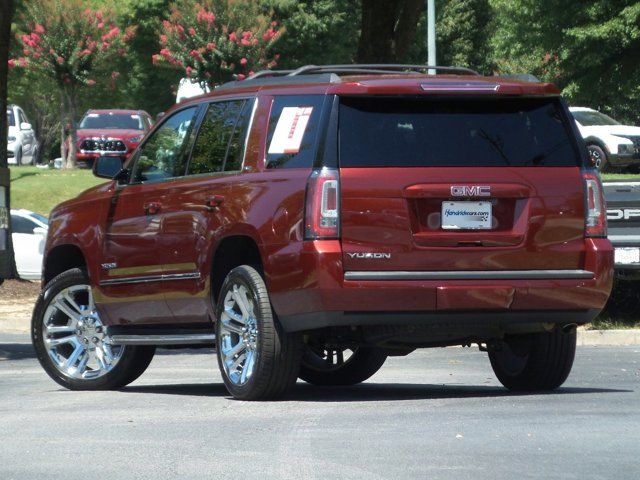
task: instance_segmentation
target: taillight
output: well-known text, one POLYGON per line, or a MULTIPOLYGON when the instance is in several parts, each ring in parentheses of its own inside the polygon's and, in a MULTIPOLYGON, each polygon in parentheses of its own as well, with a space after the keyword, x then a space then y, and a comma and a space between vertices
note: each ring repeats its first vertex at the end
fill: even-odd
POLYGON ((330 239, 339 238, 340 214, 339 216, 340 204, 339 171, 335 169, 324 168, 313 171, 308 179, 306 193, 305 228, 305 239, 330 239))
POLYGON ((585 235, 588 237, 607 237, 607 226, 605 202, 601 182, 599 176, 593 173, 584 173, 583 176, 585 187, 585 202, 586 206, 585 235))

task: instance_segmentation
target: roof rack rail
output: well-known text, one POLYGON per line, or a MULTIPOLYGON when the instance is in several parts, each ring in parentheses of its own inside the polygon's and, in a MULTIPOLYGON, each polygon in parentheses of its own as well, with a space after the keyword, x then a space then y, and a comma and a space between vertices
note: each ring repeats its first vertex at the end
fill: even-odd
POLYGON ((481 76, 477 71, 465 67, 447 66, 437 66, 413 64, 338 64, 334 65, 306 65, 286 74, 288 76, 294 76, 311 73, 369 73, 378 74, 399 73, 414 74, 426 70, 432 70, 448 72, 454 72, 481 76))

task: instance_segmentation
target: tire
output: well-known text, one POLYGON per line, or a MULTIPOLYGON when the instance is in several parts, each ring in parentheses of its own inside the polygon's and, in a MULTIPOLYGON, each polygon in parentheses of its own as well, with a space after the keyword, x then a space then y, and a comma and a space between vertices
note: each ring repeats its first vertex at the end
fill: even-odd
POLYGON ((153 357, 156 347, 142 346, 116 346, 112 345, 93 302, 89 279, 85 271, 78 269, 71 269, 55 277, 45 287, 37 300, 32 319, 31 333, 33 345, 39 362, 50 377, 59 384, 70 390, 112 390, 121 388, 137 379, 146 370, 153 357))
POLYGON ((506 388, 516 391, 547 391, 556 389, 565 382, 571 370, 575 356, 576 342, 576 334, 575 329, 568 333, 557 330, 550 333, 538 333, 512 336, 506 338, 500 350, 490 350, 489 357, 492 367, 498 379, 506 388))
POLYGON ((243 400, 261 400, 282 398, 295 383, 298 375, 302 350, 302 342, 300 333, 289 334, 283 331, 272 310, 266 286, 262 277, 253 267, 243 265, 232 270, 227 276, 221 288, 216 309, 216 345, 218 365, 226 388, 233 397, 243 400))
POLYGON ((350 357, 345 360, 344 355, 345 349, 338 349, 306 345, 303 355, 299 378, 310 384, 321 386, 339 386, 354 385, 365 381, 378 372, 387 359, 387 355, 380 349, 368 347, 355 347, 350 357))
POLYGON ((610 168, 609 162, 606 154, 600 146, 593 144, 587 146, 588 150, 589 156, 593 166, 602 172, 607 172, 610 168))

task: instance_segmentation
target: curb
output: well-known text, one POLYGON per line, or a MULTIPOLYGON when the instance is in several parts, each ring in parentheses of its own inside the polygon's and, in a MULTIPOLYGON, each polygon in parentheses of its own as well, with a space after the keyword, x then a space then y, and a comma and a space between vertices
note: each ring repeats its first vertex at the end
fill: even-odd
MULTIPOLYGON (((578 330, 577 335, 577 346, 629 346, 640 345, 640 329, 625 329, 621 330, 578 330)), ((5 318, 0 318, 0 333, 30 333, 30 327, 31 317, 25 317, 5 318)))

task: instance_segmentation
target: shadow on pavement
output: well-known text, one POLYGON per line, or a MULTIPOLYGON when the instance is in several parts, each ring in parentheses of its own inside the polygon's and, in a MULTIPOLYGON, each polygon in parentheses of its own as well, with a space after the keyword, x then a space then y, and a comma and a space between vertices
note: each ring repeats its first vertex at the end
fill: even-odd
POLYGON ((0 343, 0 361, 7 360, 21 360, 31 358, 36 358, 36 354, 33 346, 29 343, 0 343))
MULTIPOLYGON (((507 397, 519 396, 618 393, 632 393, 633 390, 594 388, 581 388, 573 387, 561 388, 555 391, 541 393, 511 392, 501 387, 493 386, 471 386, 449 385, 381 383, 367 383, 355 386, 343 387, 319 387, 299 383, 283 401, 326 402, 356 402, 389 401, 467 398, 507 397)), ((133 386, 124 388, 120 392, 144 393, 195 396, 230 396, 222 383, 183 384, 133 386)))

